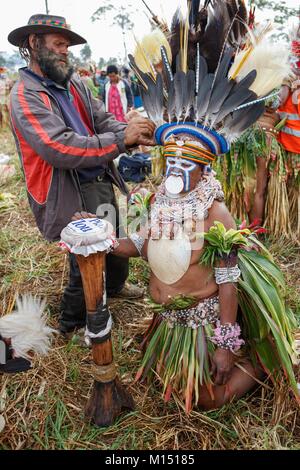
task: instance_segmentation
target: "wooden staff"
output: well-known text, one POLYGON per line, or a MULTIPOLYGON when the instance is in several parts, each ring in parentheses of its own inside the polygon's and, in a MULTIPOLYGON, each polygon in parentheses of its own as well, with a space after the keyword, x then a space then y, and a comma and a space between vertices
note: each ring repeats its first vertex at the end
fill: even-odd
MULTIPOLYGON (((113 424, 116 418, 125 409, 134 410, 134 401, 129 393, 120 382, 117 377, 116 368, 113 359, 112 341, 110 337, 101 343, 92 339, 92 355, 94 363, 93 370, 94 383, 92 393, 86 407, 85 414, 86 418, 92 423, 100 427, 109 426, 113 424)), ((87 316, 92 316, 96 315, 98 305, 102 302, 104 293, 104 279, 103 275, 105 268, 105 252, 99 252, 85 257, 82 255, 76 255, 82 278, 87 311, 87 316)))

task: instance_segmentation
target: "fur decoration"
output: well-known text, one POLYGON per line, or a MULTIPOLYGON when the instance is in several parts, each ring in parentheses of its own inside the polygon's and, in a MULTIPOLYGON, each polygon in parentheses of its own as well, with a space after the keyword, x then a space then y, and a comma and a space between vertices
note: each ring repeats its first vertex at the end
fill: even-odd
POLYGON ((149 34, 144 36, 142 40, 138 42, 135 50, 134 55, 136 63, 140 70, 145 73, 149 72, 149 63, 151 63, 154 67, 161 63, 161 47, 164 47, 167 56, 170 63, 172 60, 171 49, 166 37, 160 29, 156 29, 149 34))
POLYGON ((46 355, 50 347, 50 335, 56 331, 46 325, 46 316, 44 312, 46 302, 34 297, 30 295, 26 295, 16 301, 17 307, 15 311, 0 318, 0 333, 3 338, 11 339, 11 343, 15 356, 30 359, 30 352, 35 352, 42 355, 46 355))
POLYGON ((289 67, 287 50, 267 41, 265 37, 270 27, 269 22, 252 31, 248 28, 244 0, 213 0, 207 1, 187 0, 188 12, 183 14, 178 8, 173 18, 170 41, 172 53, 171 61, 164 45, 160 46, 162 73, 144 73, 138 66, 136 59, 130 56, 131 65, 143 85, 142 94, 145 110, 158 127, 169 121, 184 124, 193 123, 202 130, 204 144, 209 146, 211 142, 205 143, 207 132, 211 133, 213 141, 221 136, 229 142, 236 138, 256 121, 264 111, 264 100, 259 100, 281 85, 289 67), (243 47, 239 52, 235 52, 242 42, 243 47))
POLYGON ((282 84, 284 78, 288 75, 290 70, 289 59, 289 52, 288 47, 271 43, 269 39, 265 38, 255 45, 249 53, 249 49, 242 51, 237 55, 228 75, 232 76, 238 64, 245 60, 237 75, 235 80, 239 81, 244 78, 247 74, 253 70, 256 70, 257 74, 255 81, 249 88, 260 97, 265 96, 282 84))

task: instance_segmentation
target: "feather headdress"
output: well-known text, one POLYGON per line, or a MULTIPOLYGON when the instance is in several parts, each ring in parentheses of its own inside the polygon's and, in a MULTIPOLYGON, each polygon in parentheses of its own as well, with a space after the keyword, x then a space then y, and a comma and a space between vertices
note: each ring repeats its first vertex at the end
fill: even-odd
POLYGON ((289 55, 288 47, 282 44, 276 44, 276 47, 269 39, 265 38, 252 47, 252 51, 242 65, 237 74, 235 74, 236 65, 241 63, 248 53, 249 49, 244 50, 237 54, 234 62, 229 72, 229 76, 235 76, 236 80, 239 81, 244 78, 247 74, 253 70, 256 70, 257 76, 250 89, 256 93, 258 97, 266 96, 271 91, 279 87, 282 83, 285 77, 289 74, 290 68, 288 57, 289 55))
POLYGON ((152 73, 154 67, 161 63, 161 47, 164 47, 169 61, 171 61, 171 49, 168 41, 166 37, 160 29, 156 29, 149 34, 144 36, 142 40, 139 42, 136 40, 137 45, 134 53, 134 57, 137 65, 142 72, 146 73, 152 73))
POLYGON ((10 339, 13 350, 16 357, 21 357, 26 359, 30 358, 30 352, 35 352, 41 355, 46 355, 50 347, 50 335, 56 331, 46 325, 46 315, 44 314, 45 306, 45 302, 29 295, 16 299, 17 307, 15 311, 0 318, 0 333, 3 338, 10 339))
POLYGON ((164 145, 168 139, 180 140, 183 135, 188 136, 201 148, 201 152, 211 160, 211 154, 218 155, 228 151, 230 142, 235 139, 256 121, 264 111, 264 98, 280 85, 287 71, 288 50, 264 39, 269 27, 263 27, 257 36, 249 28, 244 2, 240 0, 212 0, 208 1, 188 0, 188 9, 186 17, 177 9, 172 24, 170 41, 172 57, 170 58, 164 43, 160 49, 162 66, 159 70, 156 66, 155 73, 144 73, 131 55, 130 62, 140 80, 143 90, 144 106, 149 116, 158 126, 156 137, 158 144, 164 145))

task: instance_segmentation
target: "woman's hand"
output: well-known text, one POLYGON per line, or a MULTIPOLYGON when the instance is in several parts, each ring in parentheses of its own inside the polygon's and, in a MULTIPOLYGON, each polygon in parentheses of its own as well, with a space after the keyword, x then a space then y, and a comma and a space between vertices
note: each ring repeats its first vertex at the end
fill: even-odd
POLYGON ((212 375, 215 375, 215 379, 214 381, 215 385, 225 385, 229 380, 233 370, 235 362, 235 358, 234 354, 230 351, 222 348, 218 348, 215 353, 212 359, 212 369, 211 371, 212 375))

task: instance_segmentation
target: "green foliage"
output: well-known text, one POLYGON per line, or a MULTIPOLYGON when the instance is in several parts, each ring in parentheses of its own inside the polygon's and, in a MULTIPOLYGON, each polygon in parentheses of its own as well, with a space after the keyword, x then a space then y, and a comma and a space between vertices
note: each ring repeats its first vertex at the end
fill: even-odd
POLYGON ((85 44, 82 49, 81 48, 80 55, 82 60, 85 64, 90 61, 92 56, 92 52, 90 47, 89 44, 85 44))
POLYGON ((11 212, 12 208, 15 206, 16 202, 16 196, 10 193, 1 193, 0 191, 0 214, 3 214, 7 212, 11 212))
POLYGON ((214 265, 217 258, 223 258, 230 255, 233 249, 239 247, 245 247, 249 245, 249 244, 245 235, 250 235, 250 231, 246 229, 241 230, 237 230, 231 229, 227 231, 223 224, 219 222, 215 221, 214 224, 207 233, 200 234, 198 237, 203 237, 207 244, 203 254, 200 261, 201 264, 210 265, 214 265))
POLYGON ((0 67, 2 67, 6 65, 6 59, 2 56, 4 55, 0 54, 0 67))
POLYGON ((16 51, 11 54, 1 53, 0 54, 0 66, 2 67, 6 67, 9 69, 15 69, 16 67, 20 67, 25 65, 25 64, 18 51, 16 51))
POLYGON ((239 301, 243 314, 244 332, 249 344, 252 358, 256 356, 267 373, 276 374, 281 371, 287 378, 291 388, 297 397, 298 392, 297 385, 293 369, 293 362, 296 357, 293 333, 297 325, 293 314, 285 302, 285 284, 282 274, 277 266, 260 253, 241 251, 239 253, 239 264, 242 274, 239 284, 239 301))
POLYGON ((109 0, 106 0, 101 7, 98 8, 93 14, 91 18, 93 22, 98 20, 103 21, 107 21, 107 16, 112 20, 111 26, 116 26, 120 28, 122 32, 123 36, 124 49, 125 55, 125 60, 127 60, 127 53, 126 42, 125 38, 126 32, 130 31, 134 28, 134 24, 131 19, 133 12, 132 3, 127 3, 126 7, 120 2, 111 3, 109 0))
POLYGON ((152 299, 148 300, 149 305, 153 311, 157 313, 161 313, 166 310, 166 308, 169 310, 182 310, 190 308, 197 303, 197 298, 190 296, 178 295, 174 297, 173 297, 167 305, 163 305, 155 303, 152 299))
POLYGON ((140 193, 135 193, 131 199, 131 203, 128 207, 128 212, 127 225, 131 234, 142 229, 142 227, 145 227, 148 221, 150 205, 151 205, 151 198, 153 197, 153 193, 149 192, 145 196, 140 193))
POLYGON ((293 362, 296 357, 294 334, 297 324, 293 314, 285 302, 285 281, 282 273, 278 266, 274 264, 272 257, 266 248, 254 236, 249 230, 226 230, 223 224, 216 222, 204 236, 204 238, 208 244, 201 259, 201 263, 214 264, 215 258, 229 255, 233 248, 239 247, 238 256, 238 264, 241 271, 241 277, 238 284, 239 290, 239 301, 242 311, 243 332, 249 346, 251 359, 254 363, 258 360, 266 372, 274 376, 281 372, 287 377, 290 386, 297 397, 297 384, 293 370, 293 362), (261 251, 248 250, 253 244, 261 251))
POLYGON ((101 71, 102 70, 106 68, 106 60, 102 57, 100 57, 98 63, 98 67, 101 71))
POLYGON ((133 29, 134 24, 131 20, 132 8, 132 4, 128 3, 125 7, 121 4, 118 5, 110 3, 109 0, 105 0, 107 1, 93 13, 92 17, 92 21, 102 20, 106 18, 107 13, 112 13, 112 25, 116 25, 122 29, 122 31, 126 30, 128 31, 133 29))

